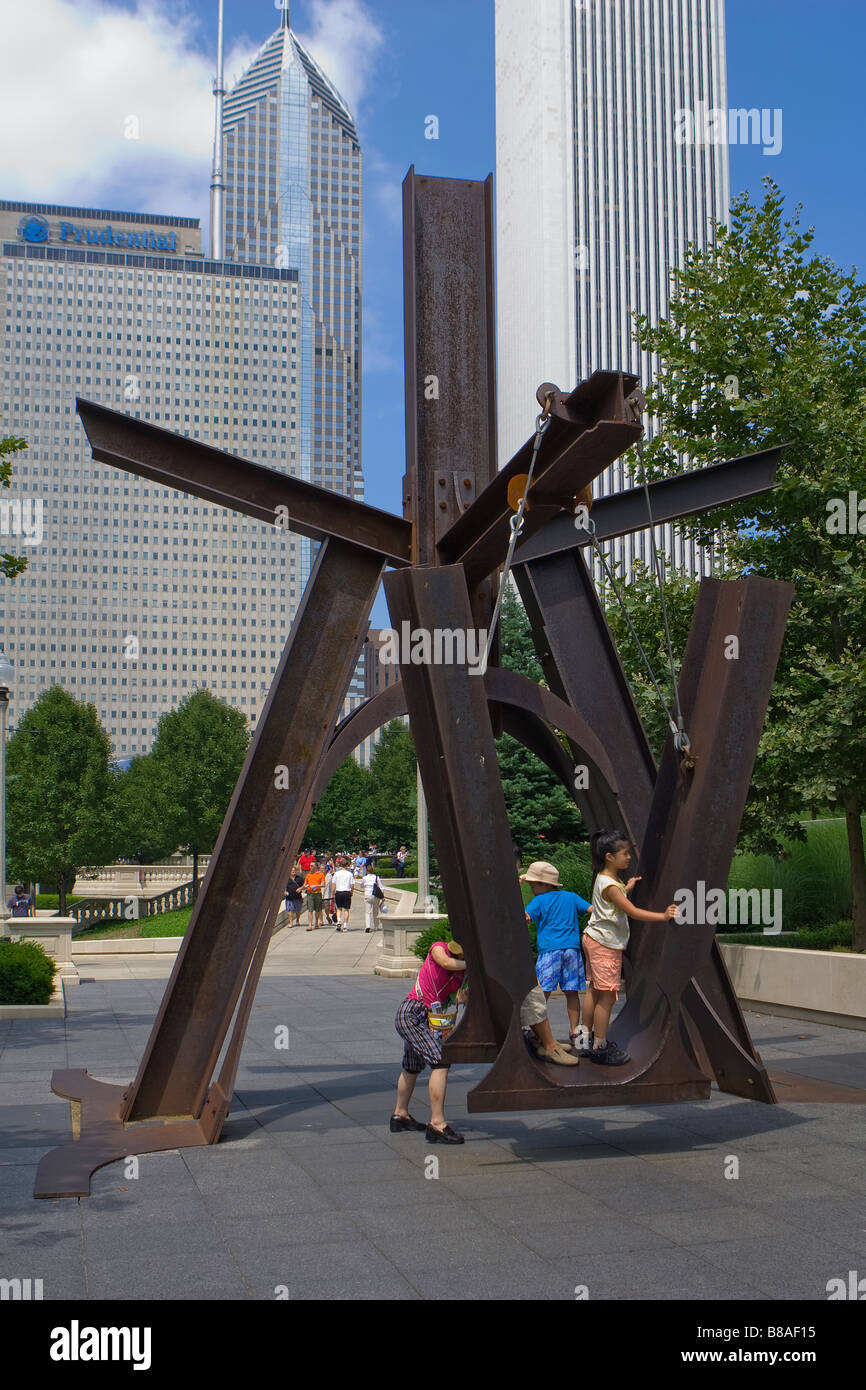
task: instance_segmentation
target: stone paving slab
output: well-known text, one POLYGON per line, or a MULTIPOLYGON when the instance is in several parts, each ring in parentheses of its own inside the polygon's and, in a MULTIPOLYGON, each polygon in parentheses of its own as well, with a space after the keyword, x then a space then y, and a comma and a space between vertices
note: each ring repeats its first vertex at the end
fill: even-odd
MULTIPOLYGON (((587 1283, 592 1299, 825 1299, 827 1279, 845 1276, 866 1257, 866 1178, 862 1167, 866 1107, 810 1104, 763 1106, 720 1094, 694 1104, 467 1116, 464 1096, 485 1072, 484 1065, 453 1069, 446 1112, 468 1141, 457 1150, 427 1143, 423 1133, 391 1135, 387 1127, 402 1050, 392 1019, 408 982, 371 976, 375 936, 295 931, 275 938, 250 1022, 232 1111, 219 1146, 140 1156, 136 1179, 119 1162, 97 1172, 89 1199, 33 1201, 35 1166, 46 1149, 71 1137, 68 1104, 48 1090, 52 1070, 77 1065, 106 1080, 126 1085, 134 1075, 172 963, 126 957, 87 961, 66 1020, 3 1020, 0 1032, 0 1277, 44 1278, 45 1299, 273 1300, 284 1285, 291 1300, 574 1299, 576 1286, 587 1283), (288 1051, 275 1048, 275 1027, 289 1027, 288 1051), (739 1159, 739 1178, 724 1178, 728 1157, 739 1159), (420 1234, 432 1230, 438 1241, 433 1258, 420 1234)), ((784 1068, 866 1087, 866 1034, 750 1014, 753 1036, 784 1068)), ((423 1077, 411 1105, 419 1120, 430 1114, 423 1077)), ((553 1000, 553 1031, 565 1037, 565 1007, 553 1000)))

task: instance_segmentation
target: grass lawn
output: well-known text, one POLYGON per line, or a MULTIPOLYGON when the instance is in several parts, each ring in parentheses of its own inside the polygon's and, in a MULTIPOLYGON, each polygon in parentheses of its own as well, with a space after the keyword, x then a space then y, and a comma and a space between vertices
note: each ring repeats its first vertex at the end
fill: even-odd
POLYGON ((170 912, 119 924, 100 924, 84 931, 74 937, 75 942, 84 940, 121 939, 168 937, 180 937, 184 936, 192 911, 191 906, 170 912))

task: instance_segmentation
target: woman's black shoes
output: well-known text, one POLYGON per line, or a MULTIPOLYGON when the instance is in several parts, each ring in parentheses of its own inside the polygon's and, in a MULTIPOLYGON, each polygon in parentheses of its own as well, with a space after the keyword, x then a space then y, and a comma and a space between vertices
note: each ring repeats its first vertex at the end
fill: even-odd
POLYGON ((390 1120, 390 1131, 393 1133, 398 1133, 406 1131, 425 1131, 428 1126, 415 1120, 411 1117, 401 1117, 393 1114, 390 1120))
POLYGON ((464 1137, 453 1130, 447 1123, 443 1130, 439 1130, 429 1123, 426 1127, 426 1138, 429 1143, 462 1144, 465 1142, 464 1137))

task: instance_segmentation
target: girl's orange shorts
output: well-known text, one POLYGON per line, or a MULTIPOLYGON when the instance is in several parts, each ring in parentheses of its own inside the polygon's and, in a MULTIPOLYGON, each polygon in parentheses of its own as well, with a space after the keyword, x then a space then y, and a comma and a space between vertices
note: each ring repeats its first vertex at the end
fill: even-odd
POLYGON ((619 992, 621 977, 622 951, 603 945, 590 936, 585 934, 582 941, 586 967, 586 975, 587 985, 599 990, 619 992))

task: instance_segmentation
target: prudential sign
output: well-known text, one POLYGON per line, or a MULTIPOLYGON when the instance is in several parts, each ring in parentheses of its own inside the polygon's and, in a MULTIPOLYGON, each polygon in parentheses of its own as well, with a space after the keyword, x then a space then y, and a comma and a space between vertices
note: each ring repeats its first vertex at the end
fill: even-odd
MULTIPOLYGON (((160 235, 151 228, 139 232, 115 230, 110 224, 101 229, 77 225, 67 221, 60 221, 57 238, 61 244, 84 244, 109 247, 155 250, 174 253, 177 249, 175 231, 160 235)), ((23 219, 19 225, 19 233, 24 241, 31 244, 43 244, 52 238, 51 227, 42 216, 32 215, 23 219)))

